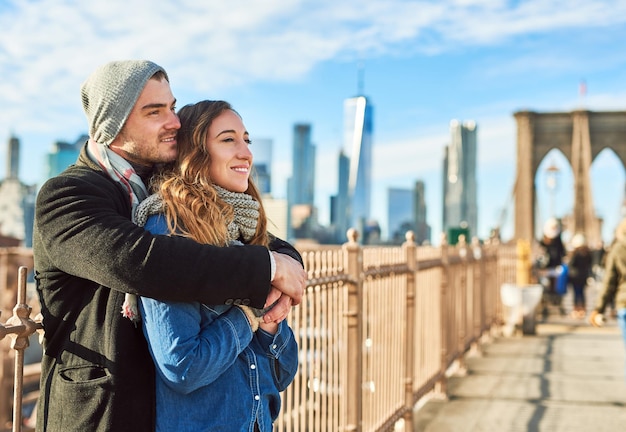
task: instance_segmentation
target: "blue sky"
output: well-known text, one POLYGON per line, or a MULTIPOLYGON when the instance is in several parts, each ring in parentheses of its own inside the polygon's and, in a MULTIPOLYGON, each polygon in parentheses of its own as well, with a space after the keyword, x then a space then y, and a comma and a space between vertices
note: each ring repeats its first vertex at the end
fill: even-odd
MULTIPOLYGON (((626 0, 540 0, 518 1, 474 0, 414 1, 394 0, 315 0, 232 0, 228 2, 117 0, 70 1, 66 0, 3 0, 0 11, 0 179, 6 174, 6 141, 13 132, 22 142, 21 179, 27 183, 40 183, 44 156, 55 140, 73 141, 87 129, 79 98, 79 85, 96 66, 113 59, 148 58, 166 68, 180 106, 205 98, 229 100, 242 115, 251 136, 274 140, 273 191, 278 198, 286 196, 285 180, 290 174, 293 123, 304 122, 312 124, 312 138, 317 148, 316 199, 322 224, 328 223, 328 197, 336 192, 337 155, 342 145, 342 100, 356 95, 359 64, 363 67, 364 91, 374 105, 373 215, 386 230, 386 194, 389 187, 412 187, 416 180, 424 180, 435 243, 441 230, 441 169, 444 146, 449 142, 449 124, 452 119, 477 121, 478 129, 479 236, 483 237, 502 220, 504 236, 511 235, 513 211, 511 196, 515 175, 516 127, 513 112, 526 109, 541 112, 568 111, 583 108, 598 111, 626 110, 626 0), (579 95, 580 80, 587 82, 586 96, 579 95)), ((624 168, 610 152, 603 153, 592 166, 595 207, 604 218, 606 239, 619 219, 624 192, 624 168)), ((556 195, 546 192, 543 170, 537 177, 540 217, 545 219, 553 206, 558 217, 572 209, 571 172, 560 154, 549 156, 562 169, 556 195)))

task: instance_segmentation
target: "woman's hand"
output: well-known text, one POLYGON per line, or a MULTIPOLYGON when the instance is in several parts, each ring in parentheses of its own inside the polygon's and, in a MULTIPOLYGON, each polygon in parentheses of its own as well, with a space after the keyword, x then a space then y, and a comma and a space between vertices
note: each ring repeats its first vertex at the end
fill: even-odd
POLYGON ((273 322, 269 323, 261 322, 259 324, 259 328, 273 335, 278 331, 278 323, 273 322))
MULTIPOLYGON (((288 296, 282 293, 279 298, 277 303, 263 316, 263 320, 266 324, 269 323, 279 323, 286 318, 291 310, 292 304, 292 299, 288 296)), ((272 293, 270 290, 270 296, 272 293)))

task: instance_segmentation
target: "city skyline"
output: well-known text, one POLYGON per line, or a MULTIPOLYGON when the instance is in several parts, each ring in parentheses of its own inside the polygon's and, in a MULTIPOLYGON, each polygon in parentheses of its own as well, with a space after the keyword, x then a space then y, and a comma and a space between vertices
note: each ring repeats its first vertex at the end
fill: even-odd
MULTIPOLYGON (((206 98, 228 100, 241 113, 253 138, 273 140, 272 189, 278 198, 286 197, 286 180, 291 174, 292 125, 302 122, 312 125, 311 139, 318 149, 315 197, 322 224, 329 223, 329 197, 337 193, 337 156, 342 146, 342 101, 362 92, 374 104, 372 216, 385 228, 388 187, 411 188, 417 179, 424 182, 434 242, 441 231, 443 149, 449 142, 449 122, 453 119, 477 122, 479 235, 483 237, 503 219, 510 231, 513 210, 510 204, 515 172, 515 111, 526 109, 541 112, 570 111, 582 108, 596 111, 625 110, 626 55, 618 42, 626 37, 626 2, 605 0, 593 1, 424 1, 268 2, 236 1, 225 4, 192 5, 184 2, 162 1, 157 9, 137 0, 121 3, 97 1, 80 4, 70 0, 6 1, 0 5, 0 73, 4 77, 0 85, 0 179, 6 176, 5 146, 12 133, 23 143, 20 177, 26 183, 40 183, 45 155, 56 140, 72 142, 86 131, 86 122, 80 106, 79 85, 97 65, 118 58, 150 58, 166 68, 180 106, 206 98)), ((607 220, 606 232, 611 232, 620 215, 624 189, 624 169, 613 157, 602 154, 592 168, 594 201, 599 213, 607 220)), ((571 208, 573 197, 568 190, 568 168, 559 154, 554 157, 561 170, 559 195, 551 199, 561 215, 571 208)), ((548 206, 542 170, 535 179, 545 215, 548 206)))

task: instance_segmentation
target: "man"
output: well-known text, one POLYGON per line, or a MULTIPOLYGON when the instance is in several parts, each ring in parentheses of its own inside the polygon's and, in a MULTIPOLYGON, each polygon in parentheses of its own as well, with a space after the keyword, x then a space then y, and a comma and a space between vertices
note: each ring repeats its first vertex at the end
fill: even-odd
POLYGON ((279 302, 265 317, 266 321, 279 321, 286 316, 291 305, 301 301, 306 279, 297 251, 277 238, 270 247, 282 253, 269 252, 262 246, 223 248, 198 244, 186 238, 152 235, 132 222, 133 209, 147 196, 146 185, 154 167, 177 157, 176 136, 180 125, 166 72, 152 61, 134 61, 110 62, 94 71, 81 88, 83 106, 89 122, 89 139, 75 165, 43 185, 37 197, 34 233, 34 252, 37 287, 44 319, 44 349, 37 417, 37 431, 152 431, 154 427, 154 369, 141 328, 121 313, 126 293, 164 300, 244 304, 259 308, 273 302, 282 292, 279 302))
POLYGON ((599 290, 595 308, 590 315, 589 322, 596 327, 600 327, 604 325, 604 314, 606 309, 610 304, 614 304, 618 326, 622 336, 626 348, 626 219, 623 219, 619 224, 614 233, 614 240, 607 252, 601 289, 599 290))

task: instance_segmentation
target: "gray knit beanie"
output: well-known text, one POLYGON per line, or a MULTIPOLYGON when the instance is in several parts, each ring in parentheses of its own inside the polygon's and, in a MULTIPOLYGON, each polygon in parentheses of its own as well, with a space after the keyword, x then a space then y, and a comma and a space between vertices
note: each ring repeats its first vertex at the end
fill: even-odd
POLYGON ((89 124, 89 136, 99 144, 109 145, 119 133, 147 82, 156 72, 161 71, 168 77, 164 69, 151 61, 141 60, 127 60, 110 62, 95 70, 81 86, 81 96, 83 105, 89 124))

